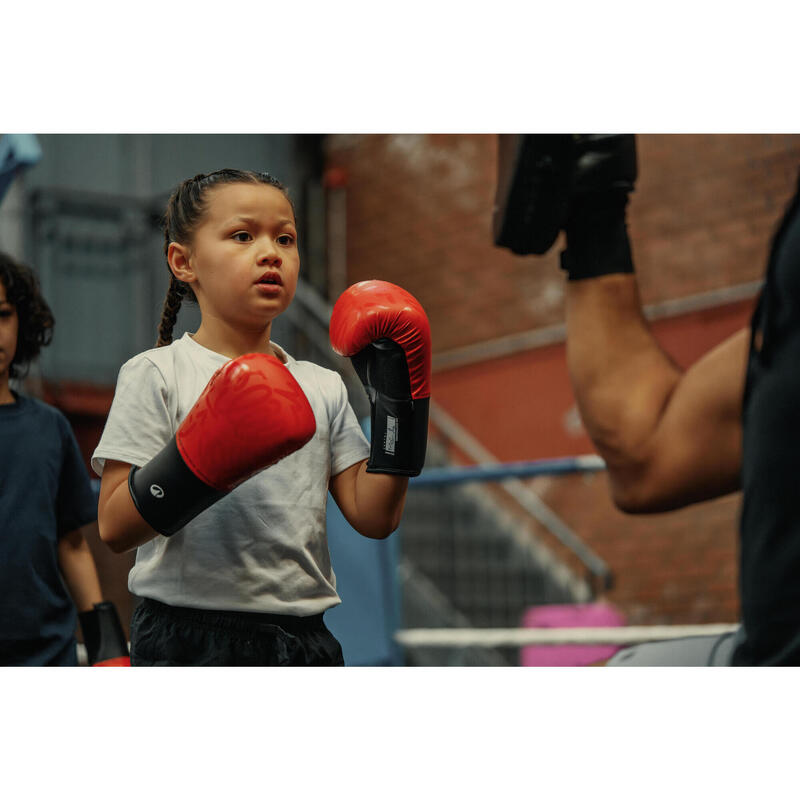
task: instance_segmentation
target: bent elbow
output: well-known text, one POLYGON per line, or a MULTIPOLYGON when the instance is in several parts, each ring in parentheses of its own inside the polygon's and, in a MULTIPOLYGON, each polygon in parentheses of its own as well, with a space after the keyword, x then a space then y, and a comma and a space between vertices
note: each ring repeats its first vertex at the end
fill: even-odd
POLYGON ((611 489, 612 501, 618 510, 629 515, 637 515, 661 513, 681 508, 685 504, 680 497, 665 493, 663 486, 653 484, 644 480, 622 482, 612 478, 611 489))
POLYGON ((110 550, 116 554, 120 554, 124 552, 124 548, 118 540, 112 537, 104 531, 103 527, 100 527, 100 539, 110 550))
POLYGON ((616 508, 620 511, 626 514, 632 515, 648 513, 650 510, 649 505, 645 502, 643 498, 632 492, 613 491, 612 494, 612 500, 616 508))
POLYGON ((125 552, 129 549, 120 533, 115 530, 113 526, 103 521, 102 514, 98 520, 98 527, 99 537, 104 544, 115 554, 121 554, 125 552))
POLYGON ((640 468, 635 470, 626 470, 622 473, 615 471, 609 471, 611 498, 616 508, 623 513, 631 515, 653 513, 662 510, 662 499, 646 479, 644 470, 640 468))
POLYGON ((123 554, 132 548, 130 548, 118 541, 114 540, 110 541, 105 542, 109 548, 113 553, 118 555, 123 554))
POLYGON ((358 529, 359 534, 371 539, 382 540, 388 538, 399 526, 399 520, 393 520, 361 525, 358 529))
POLYGON ((377 526, 366 529, 360 531, 365 537, 377 540, 382 540, 388 538, 395 529, 388 526, 377 526))

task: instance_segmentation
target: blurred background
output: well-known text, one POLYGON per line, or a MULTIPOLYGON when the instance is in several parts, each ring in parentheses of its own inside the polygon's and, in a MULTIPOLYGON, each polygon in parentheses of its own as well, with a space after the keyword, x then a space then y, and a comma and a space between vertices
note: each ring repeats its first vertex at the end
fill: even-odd
MULTIPOLYGON (((347 361, 333 354, 326 338, 329 308, 347 284, 374 277, 400 284, 418 298, 430 318, 434 351, 430 440, 426 471, 412 483, 400 531, 383 543, 363 540, 329 506, 329 539, 343 604, 325 616, 342 642, 347 664, 500 665, 551 663, 543 648, 402 646, 395 634, 403 629, 732 623, 737 621, 737 495, 670 513, 632 518, 612 507, 604 471, 498 480, 449 481, 462 466, 569 457, 593 453, 572 399, 564 354, 564 278, 557 265, 560 242, 544 257, 519 257, 492 245, 491 220, 496 182, 496 135, 153 135, 36 135, 30 167, 17 173, 0 204, 0 249, 36 268, 56 319, 55 337, 20 388, 60 408, 72 424, 87 464, 104 425, 119 368, 129 357, 153 346, 168 281, 160 222, 167 196, 178 182, 199 172, 228 167, 269 171, 288 186, 299 216, 302 278, 292 307, 273 325, 273 339, 294 355, 343 372, 357 416, 368 417, 366 398, 347 361)), ((686 366, 748 322, 766 265, 769 239, 793 190, 800 164, 800 135, 658 135, 639 135, 639 179, 628 217, 642 299, 659 341, 680 365, 686 366)), ((126 627, 136 600, 127 593, 126 577, 133 555, 115 556, 96 539, 92 545, 106 596, 116 602, 126 627)), ((175 336, 198 325, 196 306, 182 307, 175 336)), ((602 653, 564 649, 561 663, 587 663, 602 653)))

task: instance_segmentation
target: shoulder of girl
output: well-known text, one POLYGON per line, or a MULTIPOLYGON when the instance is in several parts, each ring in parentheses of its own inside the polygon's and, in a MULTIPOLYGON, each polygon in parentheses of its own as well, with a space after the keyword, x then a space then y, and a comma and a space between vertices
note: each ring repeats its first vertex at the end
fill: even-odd
POLYGON ((120 377, 124 376, 130 379, 139 380, 146 380, 152 376, 152 380, 162 380, 166 381, 165 374, 173 372, 174 352, 162 352, 169 349, 164 347, 145 351, 134 356, 124 363, 120 370, 120 377))

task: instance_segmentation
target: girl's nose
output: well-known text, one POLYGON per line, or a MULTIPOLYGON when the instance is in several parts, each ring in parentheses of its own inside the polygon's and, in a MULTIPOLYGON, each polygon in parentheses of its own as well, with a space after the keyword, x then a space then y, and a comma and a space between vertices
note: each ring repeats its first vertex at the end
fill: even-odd
POLYGON ((277 266, 281 264, 281 259, 275 243, 270 240, 263 243, 259 252, 258 263, 261 264, 268 264, 277 266))

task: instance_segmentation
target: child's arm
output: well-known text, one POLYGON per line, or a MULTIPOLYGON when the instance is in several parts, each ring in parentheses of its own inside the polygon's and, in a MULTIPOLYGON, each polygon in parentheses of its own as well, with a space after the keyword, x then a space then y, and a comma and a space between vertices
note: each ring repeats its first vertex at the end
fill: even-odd
POLYGON ((101 602, 102 598, 98 575, 92 555, 84 535, 84 528, 78 528, 61 536, 58 542, 58 557, 59 567, 68 590, 79 612, 90 610, 95 603, 101 602))
POLYGON ((103 472, 99 505, 100 537, 117 553, 145 543, 159 533, 170 537, 192 519, 250 477, 304 446, 315 435, 316 423, 313 411, 301 387, 282 363, 271 355, 250 353, 229 361, 215 373, 171 440, 148 462, 134 470, 125 462, 108 460, 103 472))
POLYGON ((330 479, 330 491, 342 513, 353 528, 365 537, 377 539, 383 539, 389 536, 399 525, 405 501, 409 478, 387 474, 366 472, 367 460, 355 464, 330 479))
POLYGON ((85 537, 88 525, 61 536, 58 543, 58 553, 59 567, 70 594, 76 607, 89 663, 93 665, 110 666, 130 666, 127 643, 117 611, 112 602, 104 602, 95 563, 85 537))
POLYGON ((145 522, 134 505, 128 486, 128 476, 132 465, 119 461, 107 460, 102 475, 98 508, 99 537, 117 554, 133 549, 158 536, 157 532, 145 522))
POLYGON ((374 280, 354 284, 341 295, 333 309, 330 325, 331 345, 336 352, 349 357, 367 391, 371 406, 371 442, 369 459, 355 464, 331 478, 329 488, 341 511, 353 528, 366 537, 384 539, 398 527, 404 506, 409 477, 420 473, 425 460, 430 382, 431 341, 429 324, 423 308, 416 299, 402 288, 386 282, 374 280))

